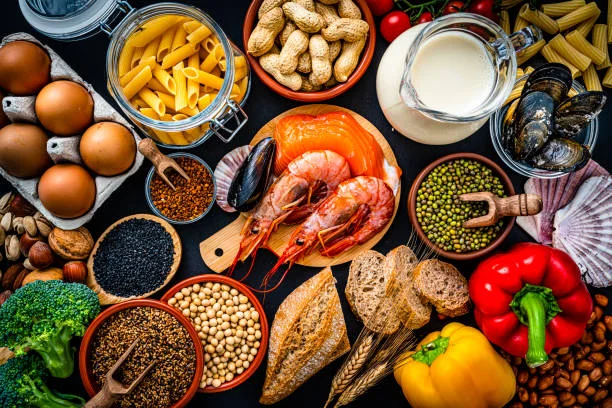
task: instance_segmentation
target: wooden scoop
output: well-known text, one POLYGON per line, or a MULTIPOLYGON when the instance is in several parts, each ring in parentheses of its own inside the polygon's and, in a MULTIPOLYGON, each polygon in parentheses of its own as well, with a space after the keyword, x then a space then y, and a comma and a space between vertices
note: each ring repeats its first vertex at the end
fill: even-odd
POLYGON ((175 160, 161 153, 151 138, 143 138, 138 146, 138 149, 145 157, 151 161, 156 169, 157 174, 174 190, 176 190, 175 186, 170 182, 165 173, 167 169, 173 169, 181 176, 187 180, 189 180, 188 176, 180 166, 175 161, 175 160))
POLYGON ((113 378, 113 376, 118 369, 130 354, 141 339, 137 338, 116 362, 106 375, 106 381, 101 391, 85 404, 84 408, 107 408, 112 406, 114 402, 122 396, 126 395, 132 392, 137 385, 142 381, 156 362, 151 363, 128 387, 125 386, 113 378))
POLYGON ((538 214, 542 209, 542 202, 540 196, 531 194, 522 194, 504 198, 499 197, 490 192, 477 192, 459 195, 460 201, 486 201, 488 204, 488 212, 486 215, 468 220, 463 223, 463 228, 484 227, 493 225, 503 217, 508 216, 522 216, 538 214))

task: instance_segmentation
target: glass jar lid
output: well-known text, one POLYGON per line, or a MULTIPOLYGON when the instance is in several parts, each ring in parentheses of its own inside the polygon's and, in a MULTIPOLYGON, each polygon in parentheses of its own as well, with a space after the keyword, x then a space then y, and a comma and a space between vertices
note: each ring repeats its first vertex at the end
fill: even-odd
POLYGON ((68 41, 80 40, 94 35, 101 31, 108 32, 112 31, 109 27, 116 20, 122 18, 134 10, 127 1, 119 0, 19 0, 20 9, 25 18, 32 27, 42 34, 57 40, 68 41))

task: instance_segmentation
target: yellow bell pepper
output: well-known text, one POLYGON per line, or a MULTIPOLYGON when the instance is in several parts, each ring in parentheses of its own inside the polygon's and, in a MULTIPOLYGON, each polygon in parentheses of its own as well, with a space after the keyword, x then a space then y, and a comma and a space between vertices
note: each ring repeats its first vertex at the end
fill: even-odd
POLYGON ((396 380, 401 387, 406 398, 413 408, 501 408, 513 397, 516 387, 516 379, 511 367, 493 348, 484 335, 477 329, 454 322, 445 326, 442 330, 431 333, 420 342, 415 351, 408 352, 399 362, 394 372, 396 380))

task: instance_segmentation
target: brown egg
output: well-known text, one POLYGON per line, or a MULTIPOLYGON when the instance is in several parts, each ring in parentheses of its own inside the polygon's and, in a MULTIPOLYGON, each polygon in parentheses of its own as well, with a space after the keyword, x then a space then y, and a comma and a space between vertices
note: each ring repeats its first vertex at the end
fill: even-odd
POLYGON ((14 41, 0 48, 0 87, 13 94, 18 95, 31 95, 36 93, 45 85, 50 81, 50 69, 51 61, 49 56, 44 49, 33 43, 26 41, 14 41))
POLYGON ((99 122, 88 128, 83 135, 80 142, 80 154, 86 166, 95 173, 106 176, 113 176, 127 171, 132 165, 134 161, 136 153, 136 144, 133 135, 126 127, 114 122, 99 122))
POLYGON ((48 168, 53 164, 50 157, 47 152, 47 135, 40 127, 32 124, 22 123, 14 123, 6 126, 0 129, 0 166, 5 169, 8 173, 16 177, 25 178, 38 177, 48 168))
POLYGON ((65 80, 51 82, 41 90, 36 99, 35 108, 37 116, 42 126, 55 135, 64 136, 74 135, 82 132, 90 125, 93 120, 93 110, 94 106, 92 97, 84 87, 74 82, 65 80))
POLYGON ((45 207, 54 215, 61 218, 75 218, 81 216, 91 209, 95 201, 96 195, 96 187, 95 182, 91 175, 81 166, 74 164, 57 164, 47 170, 40 179, 38 186, 38 194, 41 201, 45 207))
POLYGON ((0 128, 2 128, 10 123, 10 121, 4 112, 2 106, 2 102, 5 96, 1 90, 0 92, 0 128))

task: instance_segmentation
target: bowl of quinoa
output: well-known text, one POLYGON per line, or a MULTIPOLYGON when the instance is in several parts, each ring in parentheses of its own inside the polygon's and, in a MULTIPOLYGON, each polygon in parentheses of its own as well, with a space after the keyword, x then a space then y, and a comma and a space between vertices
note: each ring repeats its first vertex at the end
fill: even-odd
POLYGON ((198 389, 203 370, 203 354, 197 334, 187 319, 173 308, 164 303, 154 300, 132 300, 108 308, 93 321, 84 335, 79 352, 79 368, 82 381, 89 396, 93 397, 104 386, 106 374, 125 351, 138 338, 138 344, 113 377, 125 385, 129 385, 149 364, 154 363, 153 367, 139 385, 129 394, 120 398, 114 405, 118 407, 135 407, 178 408, 186 406, 198 389))

